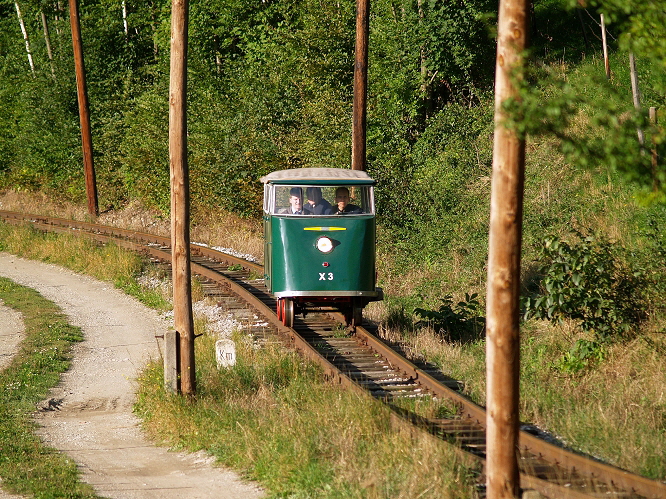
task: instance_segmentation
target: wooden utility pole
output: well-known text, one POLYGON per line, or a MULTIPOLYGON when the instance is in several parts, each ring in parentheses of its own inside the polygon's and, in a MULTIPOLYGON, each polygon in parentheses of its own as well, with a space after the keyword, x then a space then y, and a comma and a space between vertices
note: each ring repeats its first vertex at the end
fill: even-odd
POLYGON ((602 13, 600 16, 602 35, 602 41, 604 62, 605 72, 607 80, 610 80, 611 75, 610 72, 609 58, 608 54, 607 37, 604 15, 602 13))
POLYGON ((70 16, 77 87, 77 91, 81 130, 85 180, 89 214, 96 218, 99 214, 96 180, 93 159, 93 153, 90 120, 82 42, 78 6, 77 0, 69 0, 70 16))
POLYGON ((352 169, 365 171, 366 167, 366 123, 367 89, 368 51, 369 27, 369 0, 357 0, 355 57, 354 80, 353 119, 352 142, 352 169))
POLYGON ((528 0, 500 0, 499 12, 495 86, 495 122, 491 202, 487 294, 487 495, 488 499, 513 499, 519 496, 519 471, 517 457, 519 422, 519 317, 520 274, 525 148, 524 140, 517 136, 515 130, 507 128, 504 123, 506 116, 503 106, 507 100, 519 98, 518 84, 522 77, 524 64, 523 53, 527 46, 528 24, 528 0))
POLYGON ((171 230, 174 318, 174 325, 180 339, 180 390, 182 394, 193 396, 196 392, 194 346, 194 330, 191 295, 190 252, 189 177, 187 154, 187 57, 188 19, 188 0, 172 0, 170 75, 169 110, 169 144, 171 191, 171 230))

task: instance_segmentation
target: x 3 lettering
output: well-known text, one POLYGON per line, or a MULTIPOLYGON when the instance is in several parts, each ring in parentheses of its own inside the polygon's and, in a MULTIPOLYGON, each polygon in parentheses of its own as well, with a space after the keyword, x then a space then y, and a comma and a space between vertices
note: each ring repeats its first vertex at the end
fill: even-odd
POLYGON ((325 273, 319 273, 319 279, 320 281, 325 280, 333 280, 334 278, 334 277, 333 273, 327 273, 323 272, 325 273))

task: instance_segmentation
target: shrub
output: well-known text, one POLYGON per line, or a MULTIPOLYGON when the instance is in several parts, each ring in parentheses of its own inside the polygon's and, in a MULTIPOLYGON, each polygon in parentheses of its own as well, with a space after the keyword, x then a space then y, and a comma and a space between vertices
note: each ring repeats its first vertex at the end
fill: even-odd
POLYGON ((437 333, 445 332, 448 336, 450 340, 463 340, 470 337, 475 338, 479 336, 485 330, 485 318, 482 314, 483 309, 477 298, 477 293, 470 294, 466 293, 464 301, 460 301, 455 306, 451 294, 441 298, 442 304, 438 310, 428 310, 421 308, 416 308, 413 312, 422 319, 415 325, 431 325, 437 333))
POLYGON ((643 319, 646 306, 644 293, 646 282, 642 269, 634 269, 622 255, 622 250, 602 236, 574 231, 579 241, 571 244, 552 236, 545 239, 542 251, 545 262, 541 270, 543 276, 540 286, 540 295, 523 298, 524 314, 525 319, 532 317, 554 321, 561 321, 566 318, 580 321, 581 328, 596 335, 597 340, 604 341, 616 335, 626 333, 643 319))

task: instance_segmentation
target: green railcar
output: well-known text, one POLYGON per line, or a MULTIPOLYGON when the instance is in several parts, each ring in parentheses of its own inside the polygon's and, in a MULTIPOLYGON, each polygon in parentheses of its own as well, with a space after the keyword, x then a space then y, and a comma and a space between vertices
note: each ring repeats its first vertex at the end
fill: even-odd
POLYGON ((375 252, 375 212, 373 192, 375 181, 364 172, 346 169, 320 168, 304 168, 274 172, 260 179, 264 184, 264 226, 265 248, 264 256, 265 280, 269 290, 277 298, 277 314, 284 324, 291 328, 295 315, 311 311, 334 310, 342 312, 352 327, 362 322, 362 310, 369 302, 383 299, 382 290, 376 287, 375 252))

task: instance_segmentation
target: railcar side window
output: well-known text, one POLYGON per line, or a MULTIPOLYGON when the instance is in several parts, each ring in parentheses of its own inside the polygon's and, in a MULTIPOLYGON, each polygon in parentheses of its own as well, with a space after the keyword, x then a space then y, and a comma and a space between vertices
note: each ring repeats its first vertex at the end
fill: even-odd
POLYGON ((374 208, 372 186, 364 185, 324 186, 290 185, 273 185, 273 195, 270 204, 270 210, 271 214, 321 216, 374 214, 374 208))

